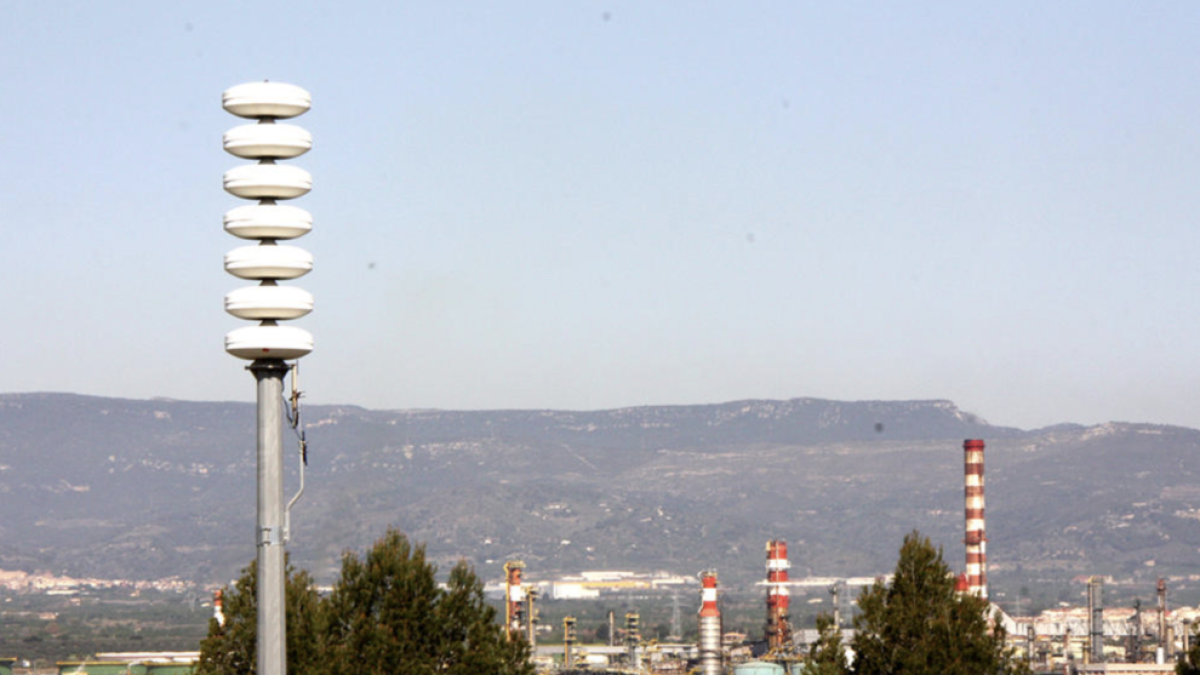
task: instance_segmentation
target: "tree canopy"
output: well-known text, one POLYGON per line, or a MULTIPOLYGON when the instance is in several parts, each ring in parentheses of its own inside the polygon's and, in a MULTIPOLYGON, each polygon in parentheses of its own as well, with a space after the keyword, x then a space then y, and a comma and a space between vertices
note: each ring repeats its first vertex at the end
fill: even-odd
POLYGON ((1005 647, 1005 631, 1001 625, 988 622, 989 603, 977 596, 957 593, 953 576, 940 551, 915 531, 904 538, 892 583, 878 582, 859 597, 860 614, 855 619, 856 634, 851 644, 855 654, 852 671, 856 675, 978 675, 983 673, 1010 674, 1028 673, 1028 666, 1005 647))
POLYGON ((849 671, 848 662, 842 638, 840 627, 835 624, 833 617, 827 614, 819 614, 816 620, 816 625, 818 632, 818 638, 810 650, 808 659, 805 663, 804 675, 846 675, 849 671))
MULTIPOLYGON (((223 613, 226 619, 223 626, 215 619, 210 619, 208 636, 201 643, 201 656, 194 675, 253 675, 256 671, 257 619, 257 565, 252 563, 244 569, 232 589, 226 587, 223 591, 223 613)), ((321 602, 312 579, 306 571, 298 571, 288 563, 285 590, 286 656, 289 672, 293 675, 318 675, 321 664, 316 663, 318 637, 317 632, 321 624, 321 602)))
MULTIPOLYGON (((391 529, 361 557, 349 551, 343 557, 340 576, 328 598, 319 597, 308 574, 289 569, 287 588, 287 660, 290 674, 362 675, 443 673, 447 675, 486 673, 498 675, 531 675, 534 671, 529 659, 529 646, 523 641, 507 641, 493 609, 485 603, 482 583, 464 562, 452 568, 445 589, 436 584, 436 566, 426 561, 424 547, 411 544, 403 534, 391 529)), ((210 621, 209 637, 201 643, 201 658, 195 675, 253 675, 256 638, 255 565, 250 565, 225 596, 225 626, 210 621)))

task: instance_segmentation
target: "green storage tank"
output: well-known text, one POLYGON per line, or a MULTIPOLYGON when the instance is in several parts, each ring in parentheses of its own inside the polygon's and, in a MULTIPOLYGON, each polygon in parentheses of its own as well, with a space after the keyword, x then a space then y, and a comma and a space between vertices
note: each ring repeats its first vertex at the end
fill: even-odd
POLYGON ((133 665, 123 661, 65 661, 56 663, 59 675, 146 675, 145 666, 133 665))
POLYGON ((778 664, 759 661, 752 661, 733 666, 733 675, 785 675, 785 668, 778 664))

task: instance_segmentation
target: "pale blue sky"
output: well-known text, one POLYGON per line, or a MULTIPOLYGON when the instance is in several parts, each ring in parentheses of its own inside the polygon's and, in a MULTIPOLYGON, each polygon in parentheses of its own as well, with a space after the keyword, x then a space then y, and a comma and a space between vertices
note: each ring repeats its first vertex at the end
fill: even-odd
POLYGON ((253 380, 222 348, 223 333, 246 324, 222 313, 222 295, 244 284, 222 272, 222 254, 241 243, 221 230, 221 214, 241 202, 220 190, 222 172, 243 162, 221 152, 221 133, 240 122, 219 107, 224 88, 264 78, 305 86, 314 96, 313 111, 295 121, 315 135, 314 151, 293 163, 314 173, 315 190, 294 203, 315 213, 314 233, 298 242, 317 257, 314 273, 294 283, 315 294, 318 311, 297 323, 314 333, 318 348, 304 360, 303 384, 312 401, 382 408, 594 408, 805 396, 855 400, 947 398, 997 424, 1031 427, 1058 422, 1147 421, 1200 426, 1200 328, 1196 308, 1200 235, 1200 3, 590 2, 168 3, 10 2, 0 5, 1 260, 7 284, 0 391, 66 391, 123 397, 252 400, 253 380))

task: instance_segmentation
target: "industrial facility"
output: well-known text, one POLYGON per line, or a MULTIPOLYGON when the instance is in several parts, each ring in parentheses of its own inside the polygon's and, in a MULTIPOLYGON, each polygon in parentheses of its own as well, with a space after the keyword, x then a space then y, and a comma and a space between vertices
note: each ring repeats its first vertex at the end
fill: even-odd
MULTIPOLYGON (((1156 589, 1158 601, 1153 611, 1134 607, 1105 607, 1103 577, 1087 578, 1086 606, 1049 609, 1032 616, 1013 615, 989 599, 983 440, 964 440, 964 566, 955 579, 955 590, 987 601, 992 625, 1005 631, 1010 649, 1027 660, 1035 673, 1173 673, 1176 660, 1189 649, 1189 639, 1200 616, 1199 609, 1168 607, 1166 581, 1159 579, 1156 589)), ((833 619, 843 634, 843 644, 848 645, 853 635, 841 610, 851 584, 860 589, 879 581, 890 584, 890 577, 847 580, 833 577, 790 579, 787 541, 775 538, 766 542, 766 580, 757 584, 764 591, 763 641, 749 643, 744 635, 724 631, 717 572, 709 570, 698 574, 699 610, 697 616, 698 639, 695 643, 662 643, 642 641, 636 613, 626 614, 622 644, 611 639, 607 645, 583 645, 577 638, 574 617, 570 617, 562 647, 546 645, 538 649, 540 669, 574 673, 632 672, 660 675, 726 675, 781 675, 800 672, 816 636, 816 630, 793 627, 790 611, 792 590, 827 589, 833 597, 833 619)), ((590 572, 571 578, 563 592, 553 591, 550 597, 578 599, 598 598, 603 590, 653 589, 661 586, 631 573, 590 572)), ((515 580, 509 564, 507 598, 511 616, 536 611, 513 590, 522 586, 518 567, 515 580)), ((512 625, 511 634, 531 634, 528 624, 512 625)), ((663 575, 663 588, 682 581, 663 575)), ((558 582, 548 582, 548 588, 559 589, 558 582)))
MULTIPOLYGON (((765 574, 753 585, 754 593, 761 593, 761 640, 728 630, 722 616, 723 594, 716 570, 708 569, 693 576, 614 570, 585 571, 549 579, 529 580, 526 562, 514 558, 503 563, 504 578, 484 589, 502 605, 505 638, 529 643, 539 671, 550 673, 640 673, 646 675, 780 675, 801 672, 818 635, 814 629, 795 624, 792 602, 807 597, 827 608, 851 660, 855 593, 878 583, 891 584, 891 576, 845 578, 808 576, 793 578, 787 540, 773 537, 765 542, 765 574), (624 607, 621 611, 608 610, 604 631, 592 626, 582 632, 580 619, 572 615, 550 621, 539 620, 543 602, 582 602, 607 600, 624 607), (671 631, 648 629, 634 603, 658 603, 671 600, 673 612, 671 631), (681 630, 680 605, 688 606, 687 596, 694 598, 694 632, 681 630), (580 638, 582 633, 591 636, 606 634, 607 639, 595 644, 580 638), (679 637, 694 633, 694 641, 679 637), (824 606, 826 593, 833 601, 824 606)), ((1107 606, 1105 599, 1106 577, 1092 576, 1078 579, 1086 588, 1081 606, 1059 606, 1032 614, 1017 614, 997 604, 989 593, 983 440, 969 439, 963 442, 963 567, 953 578, 956 592, 986 600, 993 630, 1004 629, 1009 647, 1038 674, 1133 673, 1173 673, 1176 661, 1187 651, 1200 618, 1200 608, 1170 607, 1168 580, 1159 578, 1153 589, 1155 600, 1150 606, 1107 606)), ((103 653, 87 660, 58 662, 58 672, 124 675, 186 675, 194 670, 198 653, 129 653, 103 653)), ((223 598, 219 590, 213 596, 213 619, 224 625, 223 598)), ((12 675, 16 659, 0 659, 0 675, 12 675)))

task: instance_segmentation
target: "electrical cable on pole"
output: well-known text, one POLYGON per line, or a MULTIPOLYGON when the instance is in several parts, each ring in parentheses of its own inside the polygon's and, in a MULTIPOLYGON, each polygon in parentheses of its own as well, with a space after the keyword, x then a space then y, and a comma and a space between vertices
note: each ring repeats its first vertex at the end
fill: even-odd
MULTIPOLYGON (((303 249, 277 243, 306 235, 312 228, 312 216, 305 210, 276 203, 308 194, 313 184, 309 172, 294 166, 277 164, 277 160, 296 158, 312 148, 312 135, 300 127, 276 122, 306 113, 311 107, 311 94, 298 86, 263 81, 238 85, 223 92, 222 105, 228 113, 257 122, 234 127, 223 135, 224 150, 239 158, 257 160, 256 164, 240 165, 224 173, 224 189, 233 196, 258 202, 225 212, 224 227, 232 235, 258 243, 239 247, 224 255, 225 271, 241 279, 259 281, 258 285, 236 289, 225 296, 225 310, 234 317, 259 322, 225 334, 225 350, 233 356, 251 361, 248 369, 257 381, 257 625, 256 672, 260 675, 286 675, 285 550, 289 526, 283 495, 283 455, 281 431, 284 422, 283 379, 292 367, 286 361, 298 359, 313 351, 313 339, 306 330, 278 323, 302 317, 313 311, 313 297, 305 290, 277 283, 306 275, 312 268, 312 255, 303 249)), ((294 431, 298 425, 298 390, 293 387, 294 431)), ((307 454, 301 438, 301 457, 307 454)))

